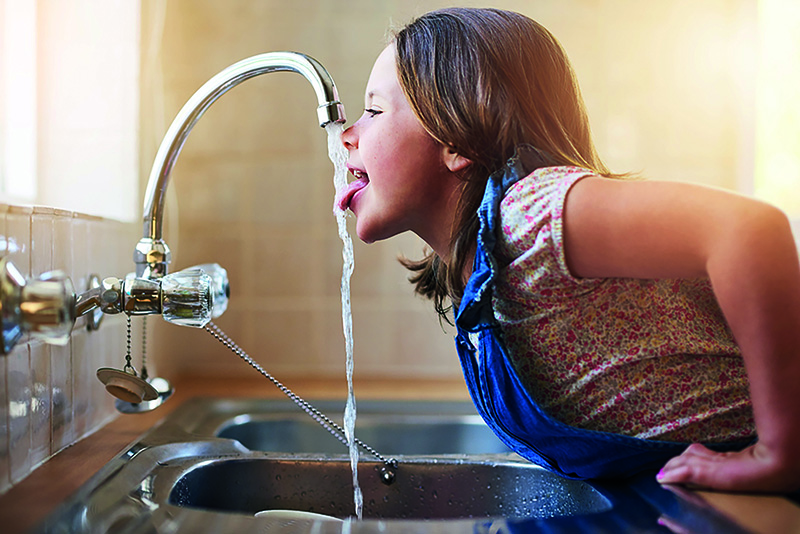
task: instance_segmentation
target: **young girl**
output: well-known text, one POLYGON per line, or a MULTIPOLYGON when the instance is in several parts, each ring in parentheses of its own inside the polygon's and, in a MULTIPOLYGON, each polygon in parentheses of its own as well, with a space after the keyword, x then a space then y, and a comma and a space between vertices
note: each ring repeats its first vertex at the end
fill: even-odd
POLYGON ((423 15, 398 32, 376 61, 367 85, 365 113, 341 137, 349 152, 348 166, 355 179, 336 202, 356 214, 358 237, 368 243, 412 230, 430 246, 430 254, 419 262, 406 261, 417 292, 432 299, 438 312, 447 319, 451 301, 456 311, 456 343, 469 389, 479 412, 498 435, 518 453, 562 475, 575 478, 618 477, 660 467, 659 481, 738 491, 790 491, 800 488, 800 394, 800 264, 787 218, 770 205, 724 191, 686 184, 636 180, 611 174, 596 155, 578 85, 563 49, 546 29, 521 14, 491 9, 446 9, 423 15))

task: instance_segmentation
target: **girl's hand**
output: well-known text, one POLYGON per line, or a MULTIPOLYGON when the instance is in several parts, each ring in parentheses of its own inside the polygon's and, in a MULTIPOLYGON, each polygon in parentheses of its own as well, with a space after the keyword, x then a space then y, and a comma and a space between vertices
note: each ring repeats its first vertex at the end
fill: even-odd
POLYGON ((713 451, 699 444, 693 444, 682 454, 670 460, 657 475, 657 480, 663 484, 680 484, 725 491, 758 492, 790 492, 800 488, 800 466, 789 466, 782 462, 763 445, 757 443, 741 451, 720 453, 713 451))

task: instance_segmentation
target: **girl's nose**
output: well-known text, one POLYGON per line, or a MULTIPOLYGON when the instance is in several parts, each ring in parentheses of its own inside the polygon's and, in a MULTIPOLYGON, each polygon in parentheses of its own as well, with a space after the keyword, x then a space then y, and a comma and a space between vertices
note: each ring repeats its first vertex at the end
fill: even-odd
POLYGON ((341 139, 344 145, 348 150, 352 148, 357 148, 357 137, 355 131, 355 123, 344 130, 341 136, 341 139))

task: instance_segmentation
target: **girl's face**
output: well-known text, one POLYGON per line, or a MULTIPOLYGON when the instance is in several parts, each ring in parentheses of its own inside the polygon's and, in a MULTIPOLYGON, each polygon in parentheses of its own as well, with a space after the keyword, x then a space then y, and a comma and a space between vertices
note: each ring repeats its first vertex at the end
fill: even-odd
POLYGON ((451 226, 460 182, 445 164, 446 147, 434 139, 424 128, 412 110, 399 84, 394 57, 394 45, 390 45, 377 57, 367 85, 364 114, 343 133, 342 139, 349 152, 348 167, 355 179, 337 201, 342 210, 348 208, 357 215, 356 233, 364 242, 374 242, 409 230, 416 233, 441 255, 449 244, 451 226))

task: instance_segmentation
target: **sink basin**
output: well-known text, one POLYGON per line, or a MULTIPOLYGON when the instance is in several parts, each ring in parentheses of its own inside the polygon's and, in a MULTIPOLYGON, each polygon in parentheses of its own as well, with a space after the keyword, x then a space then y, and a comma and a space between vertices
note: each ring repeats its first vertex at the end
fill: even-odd
MULTIPOLYGON (((359 480, 364 500, 363 519, 442 519, 487 517, 540 518, 594 513, 610 509, 610 502, 587 483, 563 479, 531 464, 505 460, 427 460, 416 458, 401 461, 395 482, 388 486, 380 482, 378 471, 381 463, 359 462, 359 480)), ((344 518, 354 515, 352 476, 347 458, 322 460, 286 458, 262 458, 222 459, 194 467, 178 478, 169 496, 169 503, 179 506, 252 515, 261 510, 285 509, 306 511, 344 518)))
MULTIPOLYGON (((355 435, 382 454, 400 460, 395 482, 389 486, 380 482, 379 469, 383 465, 364 453, 359 464, 359 481, 364 497, 364 519, 438 519, 504 517, 550 517, 594 513, 611 508, 609 501, 588 483, 563 479, 522 459, 503 444, 475 412, 472 404, 462 402, 440 403, 360 401, 355 435)), ((354 514, 353 483, 346 446, 290 402, 218 401, 201 403, 177 418, 187 431, 233 440, 247 448, 252 454, 195 462, 182 460, 163 464, 170 489, 168 500, 170 505, 207 511, 253 515, 259 511, 279 509, 299 510, 345 518, 354 514)), ((313 404, 336 420, 343 407, 340 402, 318 401, 313 404)))
MULTIPOLYGON (((688 522, 689 531, 739 532, 735 526, 691 502, 679 499, 659 486, 652 473, 644 475, 637 484, 575 481, 561 478, 511 453, 479 419, 470 403, 414 402, 359 402, 356 436, 386 456, 394 456, 399 463, 394 483, 386 485, 379 480, 380 463, 364 452, 360 456, 358 478, 364 496, 363 521, 354 520, 353 482, 346 448, 289 401, 204 398, 187 401, 111 461, 54 512, 34 532, 202 533, 237 532, 393 533, 530 532, 663 532, 657 521, 662 513, 688 522), (347 518, 342 522, 290 518, 285 514, 254 517, 263 510, 291 510, 347 518)), ((315 401, 311 404, 340 421, 344 402, 315 401)))
MULTIPOLYGON (((508 453, 513 452, 500 441, 478 415, 457 415, 443 416, 418 414, 413 416, 389 414, 383 415, 367 412, 357 416, 355 433, 357 437, 374 448, 385 456, 408 454, 465 454, 508 453)), ((335 437, 305 414, 301 413, 290 416, 258 415, 244 415, 226 423, 216 432, 215 436, 237 440, 248 449, 256 451, 290 451, 300 453, 342 453, 343 445, 335 437)))

